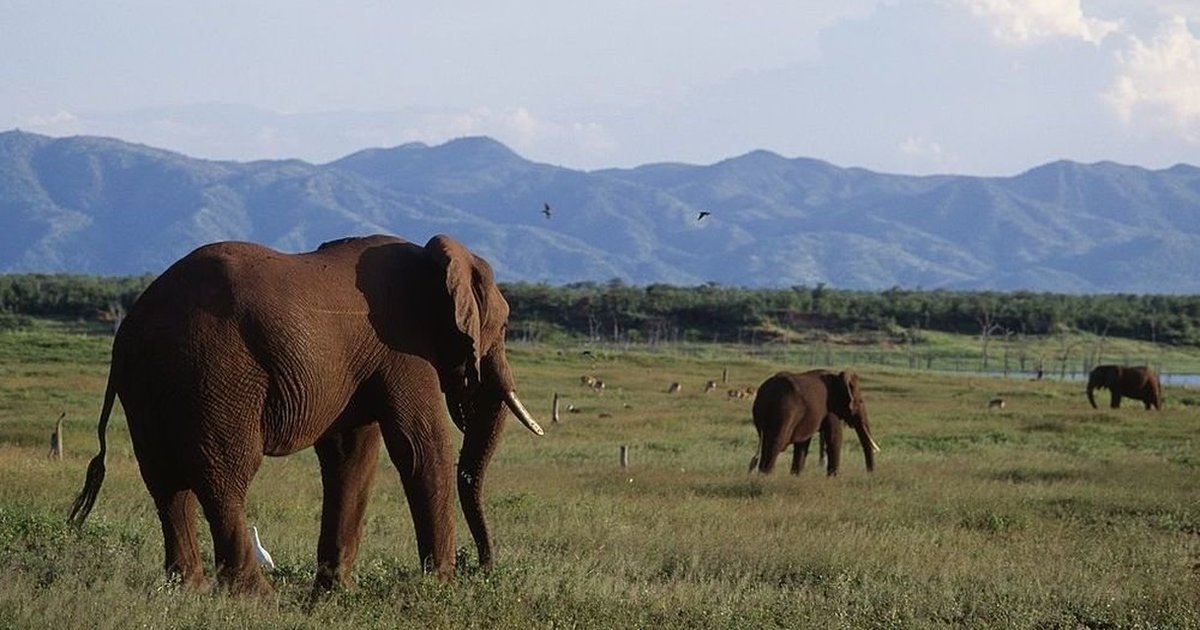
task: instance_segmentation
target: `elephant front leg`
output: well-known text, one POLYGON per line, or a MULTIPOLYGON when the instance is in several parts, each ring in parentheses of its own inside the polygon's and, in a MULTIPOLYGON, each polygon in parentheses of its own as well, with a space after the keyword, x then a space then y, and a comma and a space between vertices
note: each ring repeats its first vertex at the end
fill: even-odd
POLYGON ((325 437, 314 445, 320 463, 323 491, 322 520, 317 552, 317 571, 313 589, 314 596, 337 587, 353 587, 353 579, 351 574, 361 538, 365 511, 378 461, 381 440, 379 426, 374 423, 325 437))
POLYGON ((821 438, 825 445, 827 460, 827 476, 831 477, 837 475, 840 462, 840 455, 842 446, 843 432, 842 423, 840 419, 835 417, 822 423, 821 430, 821 438))
POLYGON ((1120 406, 1121 399, 1121 395, 1116 391, 1112 389, 1110 403, 1110 407, 1117 410, 1120 406))
MULTIPOLYGON (((447 581, 453 578, 455 561, 454 551, 454 516, 453 507, 454 467, 444 426, 437 421, 419 424, 421 430, 412 432, 412 437, 395 425, 382 425, 384 441, 390 457, 400 474, 416 532, 419 558, 424 571, 436 574, 438 578, 447 581)), ((440 410, 436 419, 441 420, 440 410)))

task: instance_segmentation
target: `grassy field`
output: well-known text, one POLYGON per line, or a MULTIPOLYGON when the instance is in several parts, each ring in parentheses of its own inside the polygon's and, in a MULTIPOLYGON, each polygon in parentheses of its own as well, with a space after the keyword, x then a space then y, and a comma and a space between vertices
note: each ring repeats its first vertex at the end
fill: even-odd
MULTIPOLYGON (((279 566, 268 575, 277 593, 265 601, 179 591, 163 579, 160 530, 118 412, 109 431, 109 474, 94 513, 78 533, 63 523, 96 445, 95 430, 111 338, 60 327, 0 335, 0 584, 0 627, 345 628, 445 627, 862 628, 933 627, 1107 628, 1198 628, 1200 617, 1200 391, 1168 387, 1165 411, 1090 409, 1078 382, 1036 381, 858 365, 875 437, 882 448, 874 475, 866 474, 854 432, 848 431, 840 478, 826 479, 813 458, 801 477, 787 476, 787 458, 770 478, 745 474, 756 442, 747 401, 702 391, 704 382, 728 372, 727 388, 756 385, 778 368, 806 369, 817 348, 791 348, 792 354, 747 353, 728 346, 657 352, 516 345, 509 349, 523 398, 548 429, 542 439, 512 425, 489 473, 488 504, 497 544, 497 570, 487 575, 471 570, 474 552, 464 524, 459 523, 460 577, 444 585, 419 574, 411 523, 395 471, 380 471, 357 567, 359 586, 310 608, 305 601, 312 578, 320 504, 320 483, 312 451, 265 462, 252 488, 248 513, 279 566), (60 412, 67 414, 65 462, 47 461, 48 434, 60 412), (574 409, 552 426, 548 416, 553 392, 574 409), (599 392, 578 385, 581 374, 597 374, 609 387, 599 392), (987 411, 986 401, 1004 396, 1006 409, 987 411), (630 449, 630 468, 619 467, 621 445, 630 449), (665 393, 672 380, 684 385, 680 394, 665 393)), ((1195 355, 1138 346, 1130 352, 1155 352, 1189 366, 1195 355)))

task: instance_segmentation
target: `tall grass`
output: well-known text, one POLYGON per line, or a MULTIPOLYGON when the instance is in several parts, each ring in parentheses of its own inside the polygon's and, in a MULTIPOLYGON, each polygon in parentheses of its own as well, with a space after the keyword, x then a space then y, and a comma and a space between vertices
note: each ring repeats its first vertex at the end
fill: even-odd
MULTIPOLYGON (((756 442, 747 401, 702 391, 705 380, 730 377, 723 389, 757 384, 778 368, 806 368, 718 348, 683 354, 512 345, 510 353, 524 399, 549 430, 539 439, 513 425, 490 470, 487 502, 497 544, 497 571, 477 572, 467 529, 459 520, 460 572, 453 584, 441 584, 421 575, 403 491, 391 465, 381 463, 356 572, 359 587, 308 607, 320 511, 320 481, 312 452, 266 461, 252 486, 247 513, 277 562, 274 597, 258 600, 184 591, 164 580, 160 532, 119 412, 110 428, 109 474, 95 511, 78 533, 63 523, 95 447, 95 419, 103 387, 108 346, 67 331, 47 331, 41 350, 13 349, 11 336, 0 340, 0 573, 0 627, 361 628, 519 627, 858 628, 935 627, 1200 627, 1200 445, 1192 391, 1168 387, 1165 411, 1090 409, 1078 383, 935 374, 896 368, 858 367, 881 452, 875 474, 867 475, 853 432, 848 432, 840 477, 826 478, 813 457, 803 475, 750 476, 745 471, 756 442), (46 460, 47 435, 60 412, 68 412, 66 462, 46 460), (582 373, 598 375, 608 386, 601 392, 578 384, 582 373), (549 423, 550 400, 559 393, 562 422, 549 423), (987 411, 986 401, 1004 396, 1006 409, 987 411), (630 449, 630 468, 617 463, 622 444, 630 449), (670 382, 684 384, 679 394, 666 393, 670 382)), ((211 567, 210 541, 201 545, 211 567)))

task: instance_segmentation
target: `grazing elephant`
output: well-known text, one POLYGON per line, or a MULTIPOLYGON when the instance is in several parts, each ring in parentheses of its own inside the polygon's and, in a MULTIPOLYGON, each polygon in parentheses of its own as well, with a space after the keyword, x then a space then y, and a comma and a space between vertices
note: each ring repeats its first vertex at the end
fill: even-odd
POLYGON ((1092 407, 1097 408, 1093 393, 1096 388, 1106 388, 1110 390, 1111 397, 1110 408, 1119 408, 1122 396, 1142 401, 1147 410, 1152 409, 1161 410, 1163 398, 1158 376, 1150 367, 1132 367, 1112 365, 1099 365, 1090 372, 1087 388, 1087 397, 1092 407))
POLYGON ((842 420, 855 429, 862 447, 868 471, 873 471, 875 454, 880 449, 871 437, 867 413, 855 373, 848 371, 837 373, 824 370, 812 370, 804 373, 780 372, 769 378, 758 388, 753 407, 753 419, 759 438, 758 450, 750 463, 749 470, 753 471, 756 465, 761 473, 771 473, 777 457, 791 444, 795 444, 791 472, 795 476, 803 469, 811 438, 819 432, 821 454, 827 457, 827 476, 837 475, 842 444, 842 420))
POLYGON ((206 583, 197 547, 194 507, 200 504, 213 538, 218 583, 236 593, 271 591, 256 562, 244 516, 246 493, 264 455, 284 456, 314 445, 321 471, 323 501, 314 594, 350 582, 381 442, 400 474, 415 528, 421 565, 444 580, 453 576, 455 561, 453 497, 456 474, 443 404, 464 436, 457 467, 458 496, 484 568, 493 564, 492 543, 482 509, 483 476, 502 433, 507 408, 534 433, 543 433, 517 398, 504 347, 509 307, 496 285, 489 264, 452 239, 439 234, 422 247, 385 235, 327 242, 311 253, 285 254, 254 244, 227 241, 203 246, 171 266, 143 292, 115 336, 109 378, 99 422, 99 453, 90 463, 84 488, 71 510, 70 521, 81 524, 93 506, 104 476, 105 432, 115 397, 123 404, 140 472, 157 508, 164 537, 166 570, 193 587, 206 583))

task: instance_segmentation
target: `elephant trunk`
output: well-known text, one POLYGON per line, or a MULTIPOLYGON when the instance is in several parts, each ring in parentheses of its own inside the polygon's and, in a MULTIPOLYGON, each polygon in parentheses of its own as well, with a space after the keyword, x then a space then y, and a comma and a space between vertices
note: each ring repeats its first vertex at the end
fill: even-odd
POLYGON ((861 428, 855 427, 863 450, 867 472, 873 472, 875 463, 875 454, 880 451, 879 447, 870 436, 868 432, 861 428))
POLYGON ((863 450, 866 467, 869 473, 874 470, 875 458, 875 454, 881 450, 877 443, 873 440, 865 412, 862 412, 855 422, 851 423, 855 430, 863 450))
POLYGON ((499 443, 503 431, 507 408, 531 430, 540 435, 542 431, 513 391, 506 391, 502 399, 489 401, 478 406, 475 411, 475 417, 467 420, 458 466, 457 486, 462 511, 475 543, 481 569, 492 570, 494 563, 494 554, 490 532, 483 509, 483 495, 486 470, 499 443))
POLYGON ((485 472, 502 434, 505 411, 501 402, 497 399, 494 403, 475 409, 476 417, 468 420, 468 428, 464 434, 458 465, 457 486, 461 508, 477 548, 480 566, 489 571, 493 565, 493 551, 489 530, 482 508, 485 472))
POLYGON ((1087 397, 1093 409, 1098 409, 1097 405, 1094 399, 1094 390, 1100 386, 1089 380, 1086 391, 1087 397))

